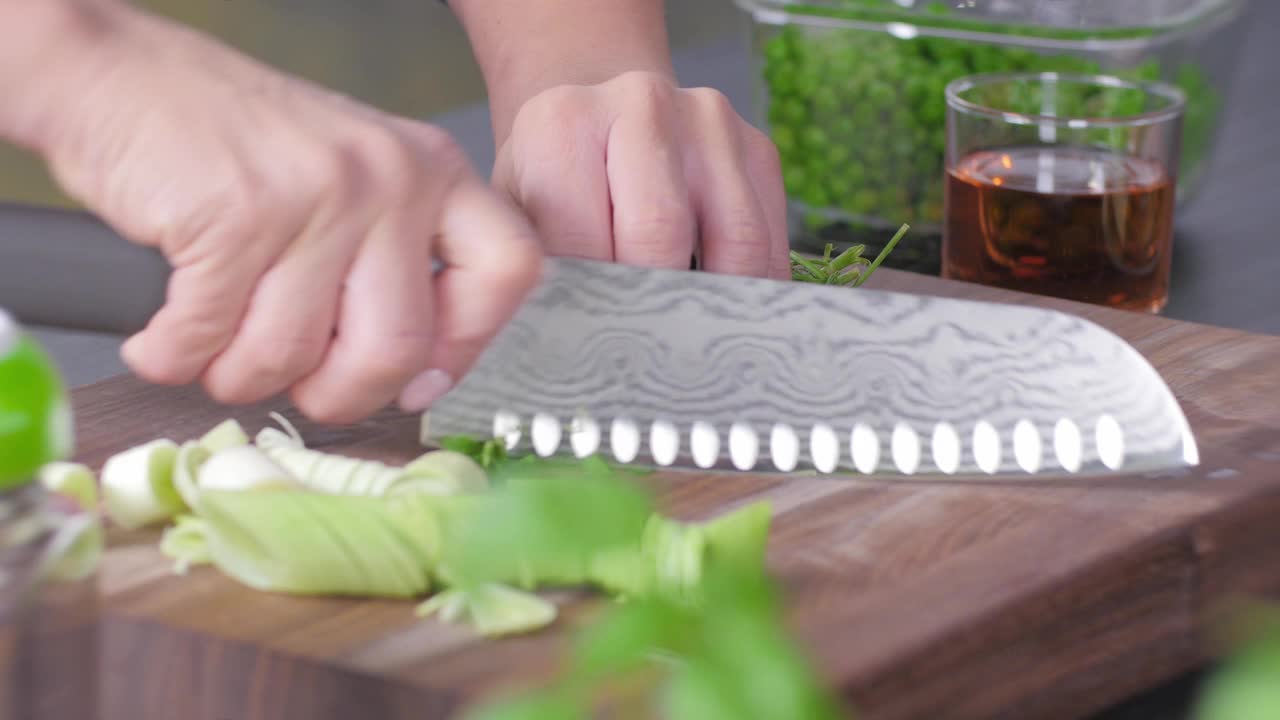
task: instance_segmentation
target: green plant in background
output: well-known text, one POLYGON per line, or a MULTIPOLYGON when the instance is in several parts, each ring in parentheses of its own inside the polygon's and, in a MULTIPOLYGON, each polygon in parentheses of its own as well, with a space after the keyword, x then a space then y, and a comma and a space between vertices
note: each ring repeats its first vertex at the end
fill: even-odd
MULTIPOLYGON (((1105 73, 1133 80, 1159 80, 1162 68, 1156 59, 1125 68, 1106 67, 1095 61, 1067 54, 1043 55, 1022 48, 935 37, 898 38, 862 30, 792 25, 780 29, 763 44, 763 77, 769 94, 768 123, 782 159, 787 195, 810 210, 834 210, 865 221, 897 218, 914 223, 935 224, 942 220, 946 109, 944 87, 952 80, 972 73, 1030 71, 1105 73)), ((1199 67, 1184 63, 1170 79, 1188 93, 1179 176, 1185 181, 1196 173, 1207 152, 1220 107, 1220 98, 1199 67)), ((920 20, 933 27, 1078 40, 1150 35, 1151 29, 1130 28, 1089 32, 1003 26, 960 16, 942 16, 950 10, 942 3, 933 3, 931 16, 920 20)), ((848 1, 836 7, 789 5, 789 12, 871 21, 901 20, 901 16, 874 0, 848 1)), ((833 222, 831 215, 814 212, 806 218, 811 231, 833 222)), ((1085 95, 1065 100, 1081 109, 1098 109, 1095 99, 1085 95)), ((1135 109, 1122 103, 1100 109, 1112 114, 1135 109)), ((911 252, 899 254, 904 262, 916 261, 911 252)))

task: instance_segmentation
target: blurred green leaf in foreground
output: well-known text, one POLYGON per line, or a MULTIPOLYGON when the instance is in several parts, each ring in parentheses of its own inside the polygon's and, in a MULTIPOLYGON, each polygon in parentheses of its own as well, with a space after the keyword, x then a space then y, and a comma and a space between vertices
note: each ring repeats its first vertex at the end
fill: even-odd
MULTIPOLYGON (((603 705, 618 709, 612 717, 662 717, 671 720, 835 720, 843 715, 788 634, 776 589, 763 564, 770 512, 763 505, 758 512, 738 512, 722 522, 695 528, 695 535, 705 530, 706 558, 695 586, 671 585, 672 591, 641 593, 607 605, 572 640, 562 673, 551 685, 474 710, 467 720, 587 720, 603 705)), ((507 484, 520 498, 504 510, 501 522, 482 522, 485 532, 461 534, 456 552, 468 556, 469 567, 484 566, 477 558, 528 557, 532 548, 553 562, 619 551, 618 539, 636 534, 633 525, 652 511, 646 494, 630 485, 632 481, 598 462, 585 466, 575 492, 574 470, 559 467, 554 479, 544 474, 546 467, 526 478, 515 472, 507 484)), ((678 562, 684 551, 677 546, 672 552, 659 551, 663 566, 678 562)), ((673 535, 672 543, 687 542, 688 533, 673 535)))
POLYGON ((1237 638, 1236 647, 1225 659, 1220 668, 1211 675, 1198 701, 1194 716, 1195 720, 1280 720, 1280 607, 1256 608, 1244 614, 1236 630, 1237 638))

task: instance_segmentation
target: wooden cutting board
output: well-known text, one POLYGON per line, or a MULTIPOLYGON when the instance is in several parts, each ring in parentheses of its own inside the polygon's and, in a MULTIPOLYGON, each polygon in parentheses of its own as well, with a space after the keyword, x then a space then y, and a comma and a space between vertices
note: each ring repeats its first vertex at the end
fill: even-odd
MULTIPOLYGON (((1220 603, 1242 595, 1280 596, 1280 339, 1041 299, 882 269, 871 285, 914 292, 1055 306, 1087 315, 1127 338, 1156 365, 1183 403, 1202 446, 1203 466, 1196 471, 1091 482, 1074 481, 896 485, 868 480, 692 475, 656 477, 667 512, 685 519, 704 518, 751 500, 769 497, 777 511, 769 562, 786 586, 793 629, 827 677, 867 719, 1078 718, 1180 672, 1213 652, 1205 624, 1220 603)), ((156 533, 114 535, 103 573, 104 720, 338 720, 448 717, 474 700, 547 677, 584 600, 570 595, 558 626, 540 635, 481 642, 463 630, 413 618, 411 603, 297 598, 253 592, 206 568, 175 578, 155 548, 156 533)), ((228 415, 256 431, 283 402, 232 410, 212 406, 197 390, 151 387, 124 376, 75 390, 80 459, 97 467, 108 455, 158 436, 191 439, 228 415)), ((306 439, 316 447, 398 462, 419 454, 416 419, 389 414, 340 430, 299 423, 306 439)))

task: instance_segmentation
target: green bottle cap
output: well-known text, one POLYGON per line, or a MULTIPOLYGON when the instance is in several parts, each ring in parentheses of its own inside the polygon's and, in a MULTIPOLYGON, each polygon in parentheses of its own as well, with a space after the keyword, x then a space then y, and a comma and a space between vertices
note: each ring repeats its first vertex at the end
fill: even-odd
POLYGON ((73 451, 74 433, 69 400, 60 376, 50 358, 30 337, 26 336, 11 316, 0 308, 0 493, 34 482, 41 467, 51 461, 67 459, 73 451))

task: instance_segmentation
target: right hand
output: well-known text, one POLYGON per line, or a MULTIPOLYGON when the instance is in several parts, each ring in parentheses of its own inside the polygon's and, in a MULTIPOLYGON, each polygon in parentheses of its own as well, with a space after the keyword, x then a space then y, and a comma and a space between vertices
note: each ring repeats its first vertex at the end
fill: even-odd
POLYGON ((123 348, 124 361, 143 379, 164 385, 200 381, 214 400, 233 404, 255 402, 287 390, 300 411, 319 422, 355 422, 398 399, 405 411, 421 411, 465 372, 538 280, 541 247, 525 217, 490 190, 444 130, 377 111, 261 65, 203 35, 121 4, 95 18, 94 42, 64 52, 82 54, 71 76, 59 78, 61 99, 50 113, 38 148, 65 189, 133 242, 158 248, 174 268, 164 307, 123 348), (433 254, 447 266, 433 279, 433 254))

